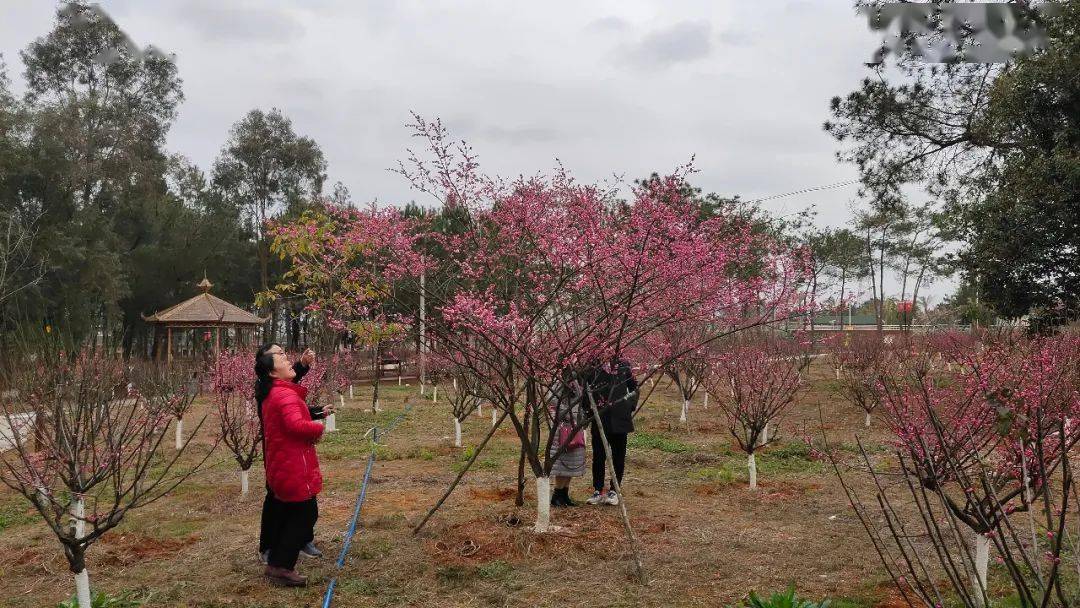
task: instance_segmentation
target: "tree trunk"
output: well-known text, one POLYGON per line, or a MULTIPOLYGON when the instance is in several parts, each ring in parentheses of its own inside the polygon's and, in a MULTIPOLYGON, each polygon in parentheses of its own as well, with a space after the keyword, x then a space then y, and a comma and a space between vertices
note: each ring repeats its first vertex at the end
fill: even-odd
POLYGON ((534 531, 538 533, 545 533, 549 530, 550 520, 550 510, 551 494, 550 477, 544 476, 536 477, 536 493, 537 513, 536 522, 534 526, 534 531))
POLYGON ((88 573, 85 567, 74 576, 75 581, 76 593, 79 608, 92 608, 92 604, 90 590, 88 573))
POLYGON ((684 398, 682 403, 682 407, 680 417, 680 423, 687 423, 687 416, 689 404, 688 400, 684 398))
POLYGON ((177 419, 175 429, 175 449, 178 451, 182 449, 184 445, 183 436, 183 419, 177 419))
POLYGON ((865 415, 865 426, 868 430, 871 426, 871 414, 872 413, 868 412, 865 415))
POLYGON ((491 412, 492 426, 494 427, 497 423, 497 412, 496 408, 493 407, 491 412))
POLYGON ((454 420, 454 447, 458 448, 462 447, 462 435, 461 422, 455 415, 454 420))
POLYGON ((515 505, 519 507, 524 506, 525 473, 526 449, 524 442, 523 441, 519 456, 516 488, 515 505))
POLYGON ((240 472, 241 488, 241 492, 242 496, 247 496, 249 489, 249 470, 243 468, 240 472))
POLYGON ((377 339, 374 344, 374 352, 373 356, 374 362, 374 372, 375 370, 373 387, 372 412, 380 412, 379 399, 379 390, 381 374, 381 361, 379 343, 377 339))
POLYGON ((751 451, 748 455, 749 486, 751 490, 757 490, 757 474, 755 454, 751 451))
POLYGON ((988 566, 990 545, 991 541, 988 537, 982 534, 976 534, 975 539, 975 572, 973 573, 972 584, 975 589, 975 601, 978 606, 985 606, 985 594, 987 587, 987 572, 988 566))

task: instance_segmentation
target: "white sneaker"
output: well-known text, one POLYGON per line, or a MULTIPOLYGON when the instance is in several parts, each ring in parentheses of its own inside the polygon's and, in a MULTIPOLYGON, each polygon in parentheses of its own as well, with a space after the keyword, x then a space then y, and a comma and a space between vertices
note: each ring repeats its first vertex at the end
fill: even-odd
POLYGON ((619 505, 619 495, 613 490, 609 490, 605 497, 603 498, 604 504, 611 505, 619 505))
POLYGON ((598 491, 594 491, 593 495, 589 499, 585 500, 588 505, 595 505, 604 504, 606 500, 605 495, 598 491))

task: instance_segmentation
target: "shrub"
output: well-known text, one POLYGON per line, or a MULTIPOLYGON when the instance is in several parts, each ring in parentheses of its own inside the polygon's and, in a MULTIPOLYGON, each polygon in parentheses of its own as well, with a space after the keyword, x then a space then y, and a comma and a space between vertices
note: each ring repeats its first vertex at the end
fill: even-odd
POLYGON ((784 592, 777 592, 766 598, 758 597, 755 592, 751 591, 748 598, 745 600, 743 605, 747 608, 827 608, 831 605, 828 599, 818 603, 796 596, 793 584, 784 592))

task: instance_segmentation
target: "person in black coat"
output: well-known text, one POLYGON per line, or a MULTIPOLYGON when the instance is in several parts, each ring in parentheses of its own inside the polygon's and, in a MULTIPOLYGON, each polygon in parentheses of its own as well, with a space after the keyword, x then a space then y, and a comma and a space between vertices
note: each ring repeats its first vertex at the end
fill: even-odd
MULTIPOLYGON (((612 463, 618 483, 622 484, 627 446, 628 434, 634 431, 633 416, 638 400, 638 386, 628 362, 618 361, 613 374, 598 366, 586 374, 593 399, 597 406, 602 427, 612 452, 612 463)), ((606 455, 600 434, 600 429, 594 422, 591 426, 592 454, 592 474, 594 493, 586 502, 591 505, 606 504, 619 505, 619 496, 612 482, 605 494, 606 455)))
MULTIPOLYGON (((273 532, 281 527, 277 524, 281 502, 274 497, 267 484, 261 517, 258 552, 263 563, 268 563, 269 552, 275 541, 273 532)), ((296 375, 292 382, 300 383, 302 377, 308 373, 315 358, 315 352, 308 348, 293 366, 296 375)), ((312 420, 324 419, 332 410, 332 405, 329 411, 321 405, 308 406, 312 420)), ((309 557, 321 557, 322 553, 316 548, 313 542, 309 542, 302 548, 301 553, 309 557)), ((280 344, 270 343, 260 348, 256 356, 262 356, 275 347, 281 349, 280 344)), ((262 404, 260 399, 257 408, 261 428, 262 422, 262 404)))

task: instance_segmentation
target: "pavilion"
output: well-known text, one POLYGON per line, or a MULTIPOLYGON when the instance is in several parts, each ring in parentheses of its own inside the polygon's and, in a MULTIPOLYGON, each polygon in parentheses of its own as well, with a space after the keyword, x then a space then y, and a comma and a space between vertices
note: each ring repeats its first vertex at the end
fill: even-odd
MULTIPOLYGON (((213 285, 205 276, 197 285, 203 293, 149 316, 143 316, 143 320, 155 326, 155 345, 159 345, 164 332, 165 346, 164 350, 166 363, 171 364, 174 351, 173 332, 191 332, 189 345, 197 343, 195 332, 199 329, 205 329, 204 340, 208 340, 212 329, 214 336, 213 353, 221 352, 222 330, 226 330, 226 341, 232 346, 249 345, 254 344, 259 331, 268 318, 260 318, 254 314, 209 293, 213 285)), ((162 350, 159 346, 156 350, 156 360, 162 360, 162 350)))

